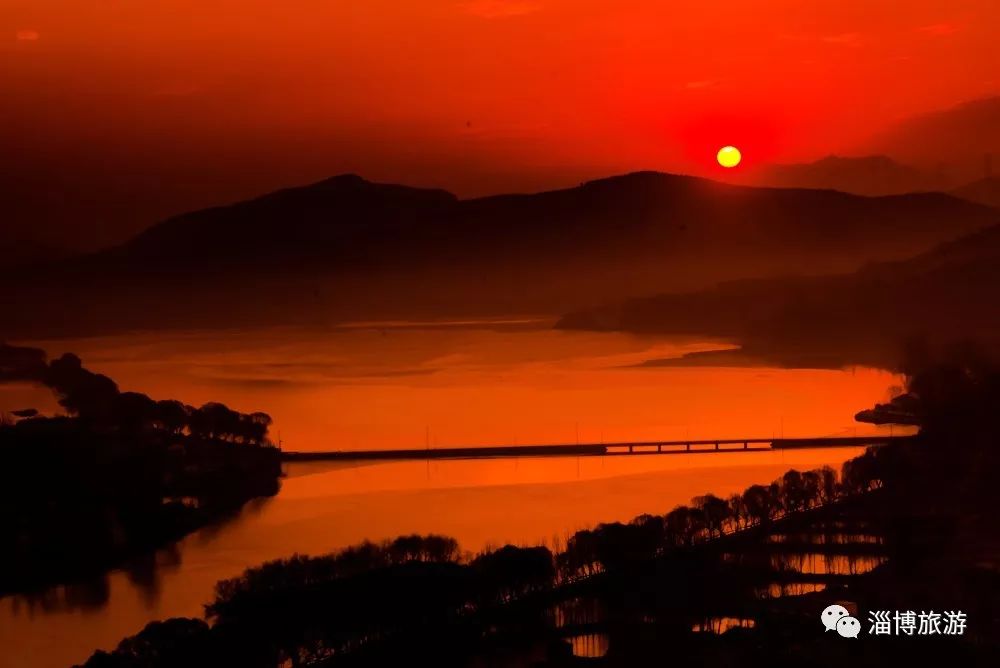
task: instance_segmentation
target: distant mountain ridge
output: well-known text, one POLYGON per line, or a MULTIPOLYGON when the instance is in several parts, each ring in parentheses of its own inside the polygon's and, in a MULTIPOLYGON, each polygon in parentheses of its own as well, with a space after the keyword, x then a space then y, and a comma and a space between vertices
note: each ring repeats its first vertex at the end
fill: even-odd
MULTIPOLYGON (((734 281, 696 292, 667 294, 629 300, 566 314, 557 325, 562 328, 728 337, 742 345, 739 351, 714 353, 703 358, 717 364, 728 358, 758 360, 791 366, 838 367, 863 364, 897 369, 911 345, 949 346, 974 341, 992 354, 1000 354, 1000 311, 994 306, 1000 286, 1000 224, 943 244, 907 260, 873 264, 850 274, 734 281)), ((657 361, 661 364, 692 363, 698 360, 657 361)))
POLYGON ((767 165, 756 178, 755 182, 776 187, 791 188, 830 189, 869 196, 876 196, 942 190, 945 184, 926 172, 900 163, 884 155, 849 157, 830 155, 811 163, 767 165))
POLYGON ((594 239, 613 244, 636 242, 685 243, 685 237, 719 235, 711 241, 720 246, 753 239, 761 233, 783 233, 786 241, 799 247, 823 247, 855 241, 876 244, 910 234, 917 245, 962 233, 987 222, 993 215, 936 193, 872 199, 803 189, 763 189, 722 184, 694 177, 641 172, 587 182, 575 188, 522 195, 501 195, 461 201, 445 191, 369 182, 356 175, 341 175, 312 185, 279 191, 248 201, 177 216, 151 228, 104 257, 139 258, 144 264, 162 257, 172 263, 200 258, 222 261, 245 252, 289 253, 328 260, 346 244, 377 244, 382 252, 401 242, 423 246, 429 252, 458 244, 463 252, 498 251, 497 245, 477 245, 482 242, 532 247, 585 245, 594 239), (944 221, 954 228, 941 233, 944 221))
POLYGON ((758 188, 729 185, 689 176, 640 172, 588 182, 563 190, 462 200, 444 191, 369 182, 356 175, 344 175, 238 203, 172 217, 117 248, 72 260, 50 263, 0 279, 0 307, 12 314, 0 327, 11 332, 53 332, 130 327, 245 325, 279 322, 335 322, 342 319, 489 313, 557 313, 593 302, 658 291, 694 289, 741 277, 847 272, 867 262, 906 258, 939 243, 1000 222, 1000 212, 937 192, 872 198, 825 190, 758 188))
POLYGON ((372 183, 355 174, 343 174, 308 186, 284 189, 232 205, 215 207, 173 217, 144 231, 120 248, 119 252, 147 257, 182 249, 193 256, 216 253, 221 249, 231 252, 249 249, 256 250, 264 242, 271 251, 279 247, 333 243, 351 238, 352 233, 378 233, 384 229, 402 228, 421 221, 427 216, 442 215, 458 202, 455 196, 443 190, 422 189, 399 185, 372 183))
POLYGON ((993 176, 988 176, 951 191, 954 196, 970 201, 975 202, 996 208, 1000 208, 1000 178, 993 176))
POLYGON ((901 122, 883 132, 867 144, 866 149, 918 167, 940 173, 952 187, 984 177, 984 163, 992 156, 1000 156, 1000 95, 971 101, 948 108, 912 117, 901 122))

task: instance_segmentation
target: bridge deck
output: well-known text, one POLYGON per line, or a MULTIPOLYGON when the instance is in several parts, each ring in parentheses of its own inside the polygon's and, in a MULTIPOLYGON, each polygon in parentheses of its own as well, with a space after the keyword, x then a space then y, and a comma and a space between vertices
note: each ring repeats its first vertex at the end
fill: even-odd
POLYGON ((657 455, 680 454, 704 454, 730 452, 756 452, 769 450, 835 447, 862 447, 909 440, 912 436, 859 436, 784 439, 770 438, 723 439, 605 443, 502 446, 470 446, 441 448, 310 452, 283 452, 282 456, 285 461, 329 461, 459 459, 524 457, 598 456, 657 455))

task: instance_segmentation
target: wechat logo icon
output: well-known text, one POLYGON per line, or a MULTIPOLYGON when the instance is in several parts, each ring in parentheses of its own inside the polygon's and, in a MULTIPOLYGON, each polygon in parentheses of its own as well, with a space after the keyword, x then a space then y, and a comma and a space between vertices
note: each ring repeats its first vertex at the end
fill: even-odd
POLYGON ((834 604, 827 607, 821 614, 821 619, 826 631, 836 631, 841 637, 848 638, 857 638, 861 630, 861 626, 859 620, 851 615, 847 608, 841 605, 834 604))
POLYGON ((837 625, 841 618, 848 617, 850 612, 844 606, 838 605, 830 605, 822 612, 821 619, 826 631, 837 631, 837 625))

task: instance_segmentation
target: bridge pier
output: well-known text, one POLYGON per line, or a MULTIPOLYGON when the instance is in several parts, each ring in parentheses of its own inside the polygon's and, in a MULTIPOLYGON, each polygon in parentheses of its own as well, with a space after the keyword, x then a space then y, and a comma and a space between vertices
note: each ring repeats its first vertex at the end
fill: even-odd
POLYGON ((630 454, 633 453, 633 445, 630 444, 628 447, 628 451, 630 454))
POLYGON ((662 444, 657 444, 657 453, 662 453, 662 444))
POLYGON ((689 451, 691 450, 691 445, 690 443, 686 443, 686 450, 689 451))
POLYGON ((748 448, 748 442, 746 441, 744 441, 744 450, 747 450, 748 448))
POLYGON ((716 442, 715 445, 715 449, 717 452, 720 448, 720 446, 719 442, 716 442))

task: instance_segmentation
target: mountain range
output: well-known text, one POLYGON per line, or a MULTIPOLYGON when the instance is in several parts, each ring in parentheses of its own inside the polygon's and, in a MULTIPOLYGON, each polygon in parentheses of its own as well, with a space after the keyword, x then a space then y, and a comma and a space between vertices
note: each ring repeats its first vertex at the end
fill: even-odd
POLYGON ((950 193, 955 196, 966 200, 983 204, 997 208, 1000 208, 1000 177, 989 176, 956 189, 950 193))
POLYGON ((754 181, 763 185, 786 188, 831 189, 850 193, 873 196, 944 190, 946 184, 928 172, 900 163, 884 155, 875 155, 855 157, 844 157, 831 155, 810 163, 767 165, 756 174, 754 181))
POLYGON ((1000 353, 1000 311, 994 306, 1000 283, 1000 226, 991 226, 903 261, 876 263, 854 272, 828 276, 745 280, 720 284, 709 289, 626 300, 596 308, 579 310, 561 318, 558 328, 723 337, 741 345, 738 350, 711 352, 677 360, 648 360, 649 365, 757 363, 826 368, 860 365, 899 369, 915 346, 932 350, 974 342, 989 353, 1000 353))
POLYGON ((283 190, 248 201, 177 216, 153 226, 121 246, 77 258, 46 261, 0 275, 0 306, 8 316, 0 325, 0 336, 76 333, 138 327, 228 326, 290 322, 330 323, 350 319, 508 313, 559 313, 596 302, 661 291, 697 290, 731 278, 848 272, 870 262, 902 259, 1000 221, 999 211, 936 192, 872 198, 825 190, 760 188, 730 185, 687 176, 641 172, 584 183, 575 188, 524 195, 508 195, 462 200, 444 191, 374 183, 350 174, 306 186, 283 190))
POLYGON ((946 178, 952 187, 981 178, 988 169, 993 156, 1000 156, 1000 95, 967 102, 948 108, 908 118, 888 128, 864 144, 864 152, 886 155, 894 159, 946 178))

